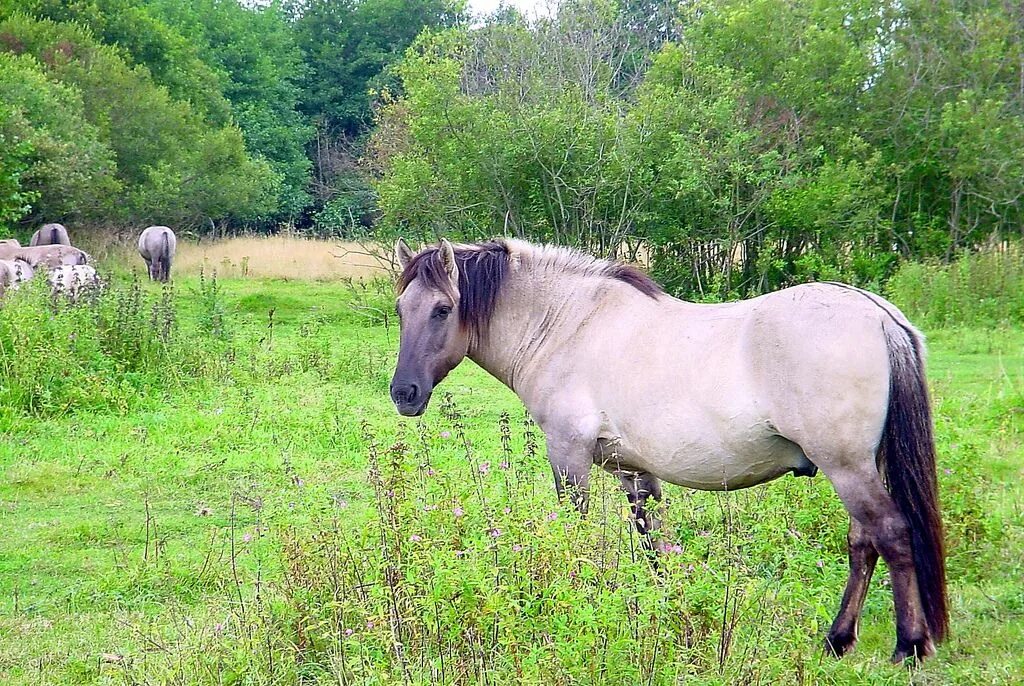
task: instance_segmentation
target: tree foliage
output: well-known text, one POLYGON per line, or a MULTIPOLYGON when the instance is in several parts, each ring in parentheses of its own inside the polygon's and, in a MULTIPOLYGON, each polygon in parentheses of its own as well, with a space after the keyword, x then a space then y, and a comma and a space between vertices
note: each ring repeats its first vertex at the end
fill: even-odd
MULTIPOLYGON (((119 50, 98 42, 84 26, 14 14, 0 22, 0 43, 11 53, 30 56, 41 67, 46 79, 62 84, 61 92, 69 103, 80 97, 82 105, 64 107, 67 112, 79 113, 89 125, 82 128, 86 144, 92 135, 113 153, 115 185, 101 175, 93 191, 118 187, 124 192, 96 195, 103 202, 94 212, 109 220, 190 224, 233 217, 252 220, 274 209, 275 176, 266 163, 247 156, 239 130, 232 123, 221 127, 207 125, 186 101, 175 100, 166 89, 155 84, 145 66, 128 64, 119 50)), ((64 178, 52 181, 53 188, 74 183, 78 164, 62 164, 60 150, 37 147, 36 153, 47 157, 36 162, 64 178)), ((62 201, 51 192, 40 206, 64 217, 59 208, 48 205, 62 201)), ((5 71, 16 83, 16 63, 8 59, 5 71)), ((101 145, 94 150, 98 173, 103 171, 101 145)), ((77 121, 58 117, 67 131, 73 132, 77 121)), ((54 116, 43 108, 35 107, 37 115, 54 116)))
POLYGON ((645 248, 661 281, 677 292, 717 297, 761 291, 809 279, 836 278, 875 285, 892 273, 898 256, 947 258, 990 237, 1020 234, 1020 197, 1024 189, 1024 100, 1021 42, 1024 12, 1018 5, 990 0, 894 3, 887 0, 692 0, 670 9, 660 3, 561 2, 554 16, 529 23, 513 14, 479 28, 458 28, 421 37, 398 68, 405 94, 384 108, 374 145, 384 232, 478 236, 504 232, 582 245, 611 254, 645 248))
POLYGON ((531 19, 506 6, 488 18, 468 18, 462 0, 0 0, 0 132, 6 144, 0 195, 4 221, 79 220, 96 224, 158 222, 271 229, 283 221, 321 234, 479 238, 503 233, 582 246, 608 255, 647 256, 658 278, 673 291, 707 297, 747 294, 811 279, 834 278, 875 285, 889 277, 901 256, 945 260, 990 240, 1021 234, 1024 168, 1024 8, 1002 0, 561 0, 549 14, 531 19))

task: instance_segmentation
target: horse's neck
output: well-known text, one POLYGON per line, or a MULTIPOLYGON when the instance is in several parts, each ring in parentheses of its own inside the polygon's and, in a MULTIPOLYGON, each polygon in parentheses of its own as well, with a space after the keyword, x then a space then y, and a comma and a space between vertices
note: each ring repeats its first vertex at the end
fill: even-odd
POLYGON ((539 372, 557 348, 566 342, 565 333, 577 330, 596 308, 595 292, 598 288, 594 278, 578 279, 560 277, 556 274, 528 273, 511 274, 505 283, 486 331, 471 345, 467 356, 514 391, 519 392, 532 376, 539 372))

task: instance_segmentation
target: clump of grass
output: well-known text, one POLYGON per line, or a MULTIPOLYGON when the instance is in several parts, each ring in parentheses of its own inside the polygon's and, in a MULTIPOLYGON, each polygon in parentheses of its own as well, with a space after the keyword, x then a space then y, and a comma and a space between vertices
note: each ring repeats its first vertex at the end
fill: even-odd
POLYGON ((143 289, 137 278, 123 283, 108 277, 106 289, 92 292, 76 303, 51 295, 45 278, 36 278, 5 298, 0 313, 0 403, 5 412, 47 416, 86 411, 105 410, 124 411, 139 399, 203 371, 206 348, 195 340, 181 341, 175 293, 169 285, 155 293, 143 289))
POLYGON ((217 278, 217 271, 211 271, 208 277, 204 270, 200 270, 198 289, 195 295, 200 307, 198 321, 201 328, 210 335, 219 339, 225 340, 230 337, 226 325, 226 306, 221 288, 217 278))
POLYGON ((1020 244, 1012 243, 995 249, 962 255, 951 264, 908 262, 903 264, 888 282, 887 290, 890 298, 919 326, 935 328, 953 326, 995 326, 1024 323, 1024 250, 1020 244))
MULTIPOLYGON (((821 542, 811 539, 818 521, 781 523, 759 512, 777 503, 747 495, 707 496, 691 506, 681 502, 665 533, 679 541, 654 569, 641 549, 623 497, 611 478, 595 478, 591 514, 585 519, 554 498, 534 424, 501 415, 491 448, 485 454, 468 434, 460 411, 448 396, 441 407, 445 428, 439 432, 423 423, 386 433, 362 423, 367 466, 364 493, 338 498, 304 525, 280 531, 281 574, 274 580, 236 578, 232 601, 214 629, 200 622, 165 655, 153 655, 137 676, 212 684, 227 675, 237 683, 292 681, 374 684, 407 683, 668 684, 696 674, 714 683, 758 682, 812 668, 818 658, 817 645, 845 573, 840 545, 830 545, 840 564, 825 578, 833 594, 797 608, 774 604, 787 588, 800 587, 809 569, 820 573, 821 542), (751 661, 750 657, 768 645, 787 660, 751 661), (784 545, 807 537, 807 545, 784 545)), ((796 489, 776 496, 789 505, 817 506, 817 495, 796 489)))

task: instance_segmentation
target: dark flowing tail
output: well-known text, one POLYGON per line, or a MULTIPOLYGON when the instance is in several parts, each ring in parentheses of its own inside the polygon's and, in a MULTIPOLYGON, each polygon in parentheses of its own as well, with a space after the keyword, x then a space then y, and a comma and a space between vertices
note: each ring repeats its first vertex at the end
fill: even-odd
POLYGON ((165 282, 169 279, 170 265, 170 255, 169 236, 167 232, 163 230, 162 235, 162 244, 158 263, 160 266, 160 281, 165 282))
POLYGON ((914 564, 925 617, 933 640, 939 642, 947 636, 949 628, 948 600, 946 587, 944 539, 938 496, 935 448, 930 403, 924 374, 923 343, 917 331, 897 320, 897 326, 887 323, 886 336, 890 360, 890 393, 888 411, 879 452, 879 460, 890 494, 909 525, 914 564))

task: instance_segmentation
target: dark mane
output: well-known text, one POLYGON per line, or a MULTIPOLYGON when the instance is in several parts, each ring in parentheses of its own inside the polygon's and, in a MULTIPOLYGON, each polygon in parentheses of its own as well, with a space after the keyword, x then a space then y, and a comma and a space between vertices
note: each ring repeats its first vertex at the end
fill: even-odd
POLYGON ((636 267, 626 264, 611 261, 606 269, 606 275, 613 279, 626 283, 650 298, 656 298, 664 292, 660 286, 647 274, 636 267))
MULTIPOLYGON (((501 288, 508 273, 511 259, 509 243, 499 239, 476 244, 455 246, 455 255, 459 271, 459 313, 461 322, 475 336, 484 331, 494 311, 501 288)), ((541 263, 559 266, 569 273, 582 273, 623 282, 650 298, 656 298, 664 292, 646 273, 631 265, 598 259, 577 251, 566 248, 529 245, 536 250, 536 255, 523 257, 541 263)), ((414 279, 421 279, 425 285, 444 292, 454 299, 447 272, 442 264, 439 247, 429 247, 417 253, 402 272, 397 282, 397 290, 400 295, 414 279)))
MULTIPOLYGON (((494 311, 500 289, 508 272, 509 256, 508 246, 502 241, 491 241, 470 246, 457 246, 454 251, 459 271, 459 314, 461 323, 475 336, 484 331, 494 311)), ((430 247, 416 254, 400 275, 397 286, 398 294, 402 293, 414 279, 421 279, 424 284, 446 293, 454 299, 447 272, 442 263, 439 247, 430 247)))

